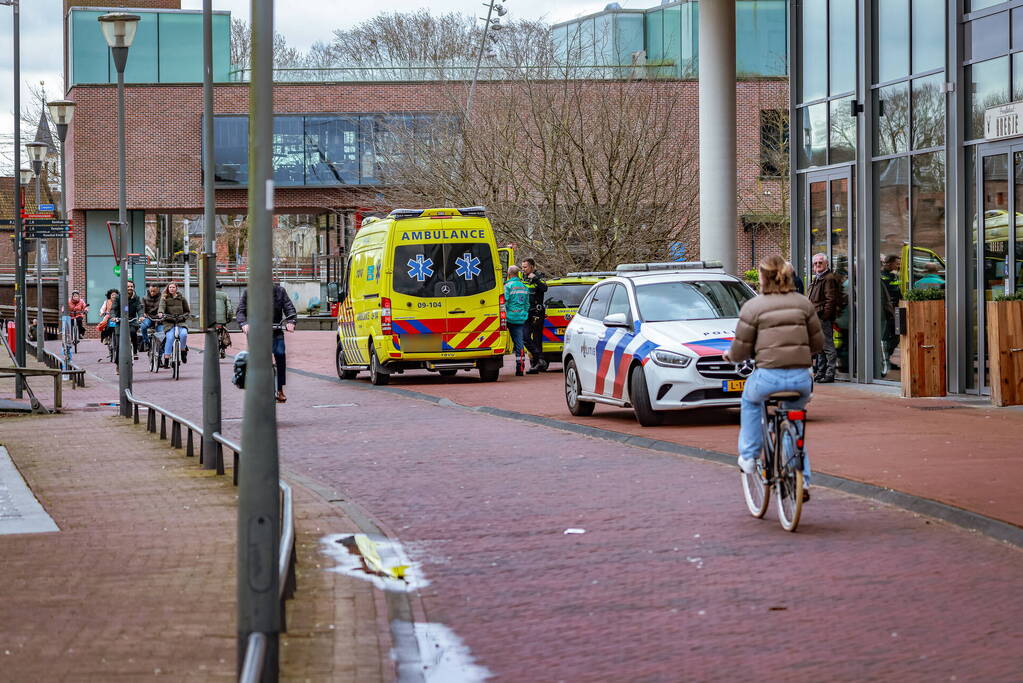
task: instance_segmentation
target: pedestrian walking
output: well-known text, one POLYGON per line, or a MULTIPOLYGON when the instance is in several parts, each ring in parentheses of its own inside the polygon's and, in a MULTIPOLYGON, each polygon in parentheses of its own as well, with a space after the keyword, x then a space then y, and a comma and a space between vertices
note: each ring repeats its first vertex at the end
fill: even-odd
POLYGON ((826 255, 819 253, 813 256, 812 263, 814 274, 808 290, 807 296, 815 308, 823 333, 824 340, 823 349, 818 359, 815 380, 822 383, 834 383, 837 363, 837 353, 834 343, 834 327, 840 307, 841 289, 826 255))
POLYGON ((882 296, 885 316, 885 322, 882 334, 882 340, 885 365, 894 370, 900 370, 899 366, 891 362, 891 358, 899 344, 900 340, 895 328, 895 312, 898 308, 902 297, 901 286, 901 256, 897 254, 888 254, 882 261, 882 271, 880 278, 884 292, 882 296))
POLYGON ((530 303, 530 291, 519 277, 520 269, 516 264, 508 267, 508 274, 504 289, 508 330, 512 340, 515 359, 515 376, 523 376, 525 363, 524 352, 524 339, 525 325, 529 317, 530 303))
POLYGON ((543 329, 545 318, 545 295, 548 288, 545 275, 537 270, 535 260, 531 258, 525 258, 520 265, 520 278, 530 293, 529 313, 525 328, 524 344, 531 357, 531 365, 526 374, 535 374, 547 370, 548 364, 543 357, 543 329))

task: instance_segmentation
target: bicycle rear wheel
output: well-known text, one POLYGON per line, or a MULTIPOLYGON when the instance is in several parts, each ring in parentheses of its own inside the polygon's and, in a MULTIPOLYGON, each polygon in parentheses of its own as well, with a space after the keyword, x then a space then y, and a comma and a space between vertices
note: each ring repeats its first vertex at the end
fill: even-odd
POLYGON ((794 453, 784 452, 794 447, 782 448, 785 443, 795 444, 797 435, 795 429, 791 423, 785 421, 779 430, 783 435, 782 443, 778 444, 777 454, 779 458, 777 462, 778 476, 776 481, 777 497, 777 508, 780 525, 787 531, 793 532, 799 524, 803 502, 804 480, 801 461, 794 453))

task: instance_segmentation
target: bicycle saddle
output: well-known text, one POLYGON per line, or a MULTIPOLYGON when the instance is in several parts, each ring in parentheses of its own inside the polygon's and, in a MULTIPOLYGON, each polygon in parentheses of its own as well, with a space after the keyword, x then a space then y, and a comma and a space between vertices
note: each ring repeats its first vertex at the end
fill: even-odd
POLYGON ((791 391, 781 391, 770 394, 767 398, 767 400, 782 401, 798 399, 802 396, 799 392, 791 391))

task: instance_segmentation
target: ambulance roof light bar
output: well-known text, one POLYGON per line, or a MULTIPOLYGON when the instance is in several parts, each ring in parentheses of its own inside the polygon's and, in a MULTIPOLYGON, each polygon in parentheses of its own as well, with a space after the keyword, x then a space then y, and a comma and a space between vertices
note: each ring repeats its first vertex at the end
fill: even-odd
POLYGON ((724 269, 723 262, 712 260, 707 261, 672 262, 660 263, 645 263, 623 264, 618 265, 616 269, 617 274, 665 271, 702 270, 711 270, 724 269))
POLYGON ((424 217, 433 218, 437 218, 442 217, 446 218, 459 217, 485 217, 486 213, 486 208, 481 206, 471 206, 473 207, 453 208, 406 209, 394 209, 388 214, 388 218, 398 220, 424 217))

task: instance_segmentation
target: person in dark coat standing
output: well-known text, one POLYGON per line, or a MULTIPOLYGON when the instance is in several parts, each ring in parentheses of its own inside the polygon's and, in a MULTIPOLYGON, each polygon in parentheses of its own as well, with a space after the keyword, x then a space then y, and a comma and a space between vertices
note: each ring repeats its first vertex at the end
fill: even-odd
POLYGON ((834 324, 839 312, 841 293, 841 287, 824 253, 815 254, 812 261, 814 275, 806 296, 813 303, 823 331, 824 341, 822 362, 817 363, 818 370, 815 380, 822 383, 834 382, 837 362, 837 354, 834 343, 834 324))
MULTIPOLYGON (((273 283, 273 321, 275 325, 284 322, 288 332, 294 332, 297 315, 294 305, 286 291, 279 283, 273 283)), ((273 333, 272 351, 276 368, 276 380, 277 386, 276 401, 283 404, 287 399, 284 392, 284 387, 286 383, 286 351, 283 331, 275 329, 273 333)), ((243 332, 247 334, 249 329, 247 318, 247 288, 242 294, 236 312, 236 319, 243 332)))

